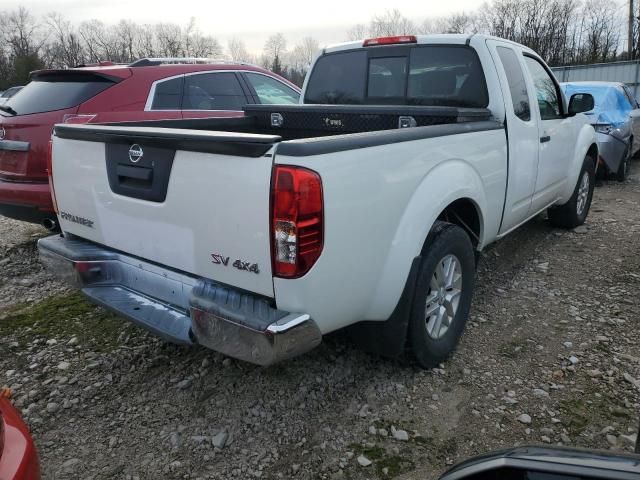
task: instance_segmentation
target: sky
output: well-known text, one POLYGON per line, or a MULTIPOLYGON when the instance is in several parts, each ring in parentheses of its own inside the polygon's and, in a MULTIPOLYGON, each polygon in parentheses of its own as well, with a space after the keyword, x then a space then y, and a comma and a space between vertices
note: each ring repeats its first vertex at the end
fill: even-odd
POLYGON ((201 32, 213 35, 224 44, 231 37, 243 38, 249 51, 256 53, 260 52, 267 37, 276 32, 283 32, 291 46, 305 36, 314 36, 323 45, 346 40, 346 31, 356 23, 368 23, 372 16, 397 7, 403 15, 420 24, 426 17, 436 17, 459 11, 470 11, 479 7, 485 0, 407 0, 400 2, 377 0, 358 1, 342 0, 324 0, 317 2, 282 0, 228 0, 224 1, 214 0, 28 0, 0 0, 0 10, 10 10, 23 6, 36 15, 44 15, 53 11, 59 12, 75 23, 95 18, 107 23, 116 23, 123 18, 140 23, 175 22, 184 25, 194 16, 201 32))

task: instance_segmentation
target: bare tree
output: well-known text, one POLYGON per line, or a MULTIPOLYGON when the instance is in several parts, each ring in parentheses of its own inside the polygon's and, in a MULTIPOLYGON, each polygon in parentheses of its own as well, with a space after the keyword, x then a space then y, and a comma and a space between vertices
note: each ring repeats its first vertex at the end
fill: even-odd
POLYGON ((127 20, 121 20, 115 27, 115 35, 111 38, 117 38, 119 49, 117 61, 130 62, 136 59, 137 55, 137 50, 139 26, 131 21, 127 20))
POLYGON ((426 18, 420 25, 417 29, 417 33, 424 34, 437 34, 446 33, 447 29, 447 23, 446 18, 440 17, 433 18, 426 18))
POLYGON ((605 62, 610 60, 615 57, 620 41, 620 21, 619 10, 615 4, 593 0, 587 0, 584 5, 583 12, 583 17, 586 22, 586 28, 585 37, 583 43, 584 55, 587 62, 605 62))
POLYGON ((110 44, 110 40, 105 25, 96 19, 80 23, 79 33, 84 43, 88 62, 97 62, 103 60, 110 60, 113 53, 110 44))
POLYGON ((367 26, 364 24, 355 24, 352 28, 348 30, 347 35, 348 40, 352 40, 352 41, 364 39, 367 35, 367 26))
POLYGON ((286 51, 287 43, 286 39, 282 33, 277 33, 269 37, 265 43, 264 48, 264 52, 266 56, 272 59, 276 57, 281 57, 286 51))
POLYGON ((318 40, 312 37, 304 37, 299 45, 302 58, 304 62, 309 66, 320 51, 320 46, 318 40))
POLYGON ((184 29, 182 39, 183 55, 189 57, 206 57, 215 58, 223 56, 223 50, 221 45, 214 37, 207 35, 203 35, 197 27, 195 18, 191 17, 190 21, 184 29))
POLYGON ((374 16, 370 23, 368 35, 374 37, 412 34, 416 32, 416 28, 412 21, 403 16, 397 8, 392 10, 387 10, 384 14, 374 16))
POLYGON ((4 12, 0 17, 0 28, 3 34, 4 40, 11 50, 11 54, 16 57, 24 57, 39 53, 46 40, 46 36, 42 34, 40 25, 36 18, 32 16, 26 8, 21 6, 17 10, 9 12, 4 12))
POLYGON ((190 56, 210 58, 223 58, 223 48, 217 39, 211 36, 198 34, 200 35, 194 36, 190 56))
POLYGON ((441 33, 452 33, 456 34, 469 33, 477 33, 478 28, 475 16, 464 12, 458 12, 442 19, 442 23, 444 28, 441 33))
POLYGON ((181 31, 179 25, 168 23, 160 23, 155 25, 154 29, 158 55, 165 57, 179 57, 183 51, 183 47, 181 39, 181 31))
POLYGON ((154 57, 158 56, 156 46, 153 26, 149 25, 138 26, 138 33, 136 39, 135 54, 135 58, 139 58, 154 57))
POLYGON ((245 45, 244 41, 240 39, 234 37, 229 40, 227 45, 227 49, 229 53, 231 60, 238 62, 247 62, 253 60, 252 56, 248 52, 245 45))
POLYGON ((286 50, 287 44, 286 39, 282 33, 278 33, 269 37, 266 42, 264 48, 264 55, 267 63, 266 67, 278 74, 284 73, 283 64, 283 59, 286 54, 286 50))
POLYGON ((64 18, 58 13, 51 13, 46 18, 46 24, 50 31, 50 43, 46 46, 45 63, 51 67, 60 68, 82 64, 85 60, 85 54, 81 39, 79 35, 72 26, 70 22, 64 18))

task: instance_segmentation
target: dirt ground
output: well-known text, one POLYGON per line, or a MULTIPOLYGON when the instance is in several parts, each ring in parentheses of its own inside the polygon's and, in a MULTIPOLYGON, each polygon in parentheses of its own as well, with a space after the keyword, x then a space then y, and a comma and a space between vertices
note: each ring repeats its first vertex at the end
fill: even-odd
POLYGON ((343 479, 432 479, 455 462, 490 450, 523 444, 553 444, 630 451, 638 431, 640 403, 640 162, 634 162, 631 179, 623 185, 610 181, 597 188, 587 225, 570 232, 554 229, 541 216, 485 251, 480 263, 471 320, 456 355, 440 368, 425 372, 411 364, 385 360, 357 351, 341 333, 330 335, 319 348, 304 356, 266 370, 199 348, 190 349, 169 345, 88 303, 46 274, 37 261, 35 240, 47 233, 40 228, 0 218, 0 385, 13 388, 15 402, 32 428, 40 452, 44 479, 250 478, 343 479))

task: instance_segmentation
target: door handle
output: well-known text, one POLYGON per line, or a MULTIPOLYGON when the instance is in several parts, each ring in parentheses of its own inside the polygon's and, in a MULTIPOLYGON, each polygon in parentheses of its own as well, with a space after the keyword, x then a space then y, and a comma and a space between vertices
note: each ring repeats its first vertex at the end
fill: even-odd
POLYGON ((540 143, 545 143, 550 141, 551 137, 549 135, 545 135, 547 136, 540 137, 540 143))

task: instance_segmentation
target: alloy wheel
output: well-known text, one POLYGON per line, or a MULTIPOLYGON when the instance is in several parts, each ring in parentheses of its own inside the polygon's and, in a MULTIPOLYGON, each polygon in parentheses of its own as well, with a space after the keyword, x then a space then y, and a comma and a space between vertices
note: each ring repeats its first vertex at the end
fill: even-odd
POLYGON ((433 274, 430 282, 430 286, 425 305, 425 326, 428 334, 432 339, 437 340, 443 337, 447 332, 451 326, 455 318, 460 300, 462 288, 462 270, 460 261, 455 255, 449 254, 439 261, 433 274))
POLYGON ((582 215, 586 207, 588 199, 590 187, 590 181, 588 172, 585 171, 582 176, 582 177, 578 191, 576 206, 576 211, 579 217, 582 215))

